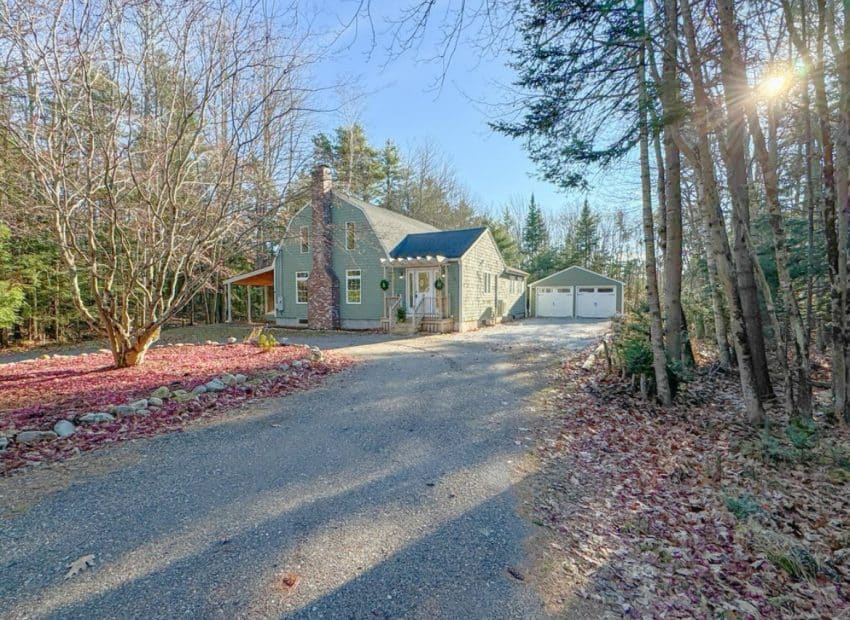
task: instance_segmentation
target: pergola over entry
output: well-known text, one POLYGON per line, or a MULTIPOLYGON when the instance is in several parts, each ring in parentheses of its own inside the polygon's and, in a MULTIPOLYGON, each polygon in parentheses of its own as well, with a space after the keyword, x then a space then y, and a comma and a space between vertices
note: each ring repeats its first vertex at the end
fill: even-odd
POLYGON ((264 287, 264 314, 274 311, 274 265, 270 266, 237 275, 224 280, 226 297, 226 322, 232 322, 232 285, 247 286, 247 321, 252 323, 251 292, 251 286, 264 287))

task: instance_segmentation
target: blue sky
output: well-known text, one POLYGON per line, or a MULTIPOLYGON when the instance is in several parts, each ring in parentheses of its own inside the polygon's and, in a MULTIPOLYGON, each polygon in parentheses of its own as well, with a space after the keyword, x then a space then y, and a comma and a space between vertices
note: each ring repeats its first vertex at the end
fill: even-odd
MULTIPOLYGON (((316 28, 331 33, 341 34, 332 47, 332 51, 315 69, 315 76, 323 85, 343 81, 353 83, 351 91, 360 95, 355 108, 371 142, 378 145, 391 137, 405 151, 422 142, 430 143, 447 156, 472 195, 485 207, 498 209, 514 196, 526 199, 533 193, 545 210, 553 213, 568 205, 578 204, 584 197, 581 193, 563 194, 553 185, 536 178, 534 166, 518 142, 491 131, 486 122, 497 117, 499 104, 505 101, 505 88, 513 79, 513 72, 505 66, 507 55, 483 55, 470 42, 462 41, 453 58, 442 88, 434 88, 442 70, 439 63, 422 59, 434 55, 436 30, 432 29, 421 48, 391 59, 387 54, 386 17, 397 15, 400 6, 409 0, 386 1, 372 0, 372 13, 377 32, 375 44, 364 20, 345 29, 339 24, 349 22, 357 3, 343 0, 313 0, 316 11, 316 28)), ((609 173, 599 178, 589 194, 590 201, 600 212, 633 205, 636 197, 634 182, 614 183, 609 173)), ((327 113, 321 118, 322 130, 329 130, 341 123, 342 113, 327 113)))

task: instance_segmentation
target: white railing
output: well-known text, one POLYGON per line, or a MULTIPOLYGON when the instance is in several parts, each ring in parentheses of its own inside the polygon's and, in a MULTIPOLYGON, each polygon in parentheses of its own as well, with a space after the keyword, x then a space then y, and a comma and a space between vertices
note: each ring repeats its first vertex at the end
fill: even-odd
POLYGON ((398 309, 401 303, 402 299, 400 296, 384 296, 384 321, 388 322, 388 327, 391 328, 397 321, 398 309))

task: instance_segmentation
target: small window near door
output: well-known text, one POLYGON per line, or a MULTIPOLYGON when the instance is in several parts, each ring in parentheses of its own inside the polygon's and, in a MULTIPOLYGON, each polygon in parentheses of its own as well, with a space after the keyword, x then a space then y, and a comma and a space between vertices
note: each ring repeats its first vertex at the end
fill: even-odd
POLYGON ((492 284, 491 279, 492 277, 490 273, 485 273, 484 276, 484 292, 486 293, 490 293, 492 289, 492 284))
POLYGON ((303 225, 300 229, 300 253, 309 253, 309 227, 303 225))
POLYGON ((346 270, 346 302, 349 304, 360 304, 362 296, 361 281, 361 270, 346 270))
POLYGON ((296 284, 296 304, 308 304, 308 287, 307 283, 309 274, 308 272, 296 272, 295 276, 296 284))
POLYGON ((580 288, 579 287, 578 292, 583 293, 591 293, 595 292, 595 289, 593 288, 580 288))
POLYGON ((614 288, 610 287, 599 287, 601 288, 597 288, 597 292, 602 293, 612 293, 614 292, 614 288))
POLYGON ((559 293, 567 293, 571 292, 569 288, 558 288, 557 291, 559 293))
POLYGON ((352 250, 356 248, 356 228, 354 222, 346 222, 346 250, 352 250))

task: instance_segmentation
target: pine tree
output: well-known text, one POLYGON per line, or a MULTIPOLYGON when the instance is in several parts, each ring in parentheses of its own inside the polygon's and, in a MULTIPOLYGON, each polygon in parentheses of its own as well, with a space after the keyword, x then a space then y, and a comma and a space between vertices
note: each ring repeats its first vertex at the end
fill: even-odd
MULTIPOLYGON (((21 319, 19 313, 24 301, 24 291, 22 287, 7 279, 8 275, 0 271, 0 329, 9 329, 21 319)), ((0 267, 10 264, 10 255, 7 247, 10 235, 9 228, 0 223, 0 267)))
POLYGON ((519 267, 522 260, 521 254, 517 244, 506 227, 502 224, 496 221, 485 218, 481 223, 488 227, 492 233, 495 241, 506 264, 513 267, 519 267))
POLYGON ((548 229, 541 210, 537 204, 532 193, 530 201, 525 225, 523 233, 523 251, 528 259, 533 259, 536 257, 549 246, 549 236, 548 229))
POLYGON ((531 275, 532 280, 545 276, 552 271, 556 264, 556 255, 550 246, 548 228, 541 210, 532 194, 528 209, 523 235, 523 241, 524 267, 531 275))
POLYGON ((592 212, 586 199, 585 199, 570 243, 574 249, 573 255, 575 263, 586 268, 598 269, 602 266, 598 256, 600 241, 598 227, 598 217, 592 212))
POLYGON ((378 158, 380 167, 382 190, 379 202, 383 207, 397 211, 402 211, 402 204, 403 182, 406 176, 406 172, 398 146, 392 140, 388 139, 379 154, 378 158))

